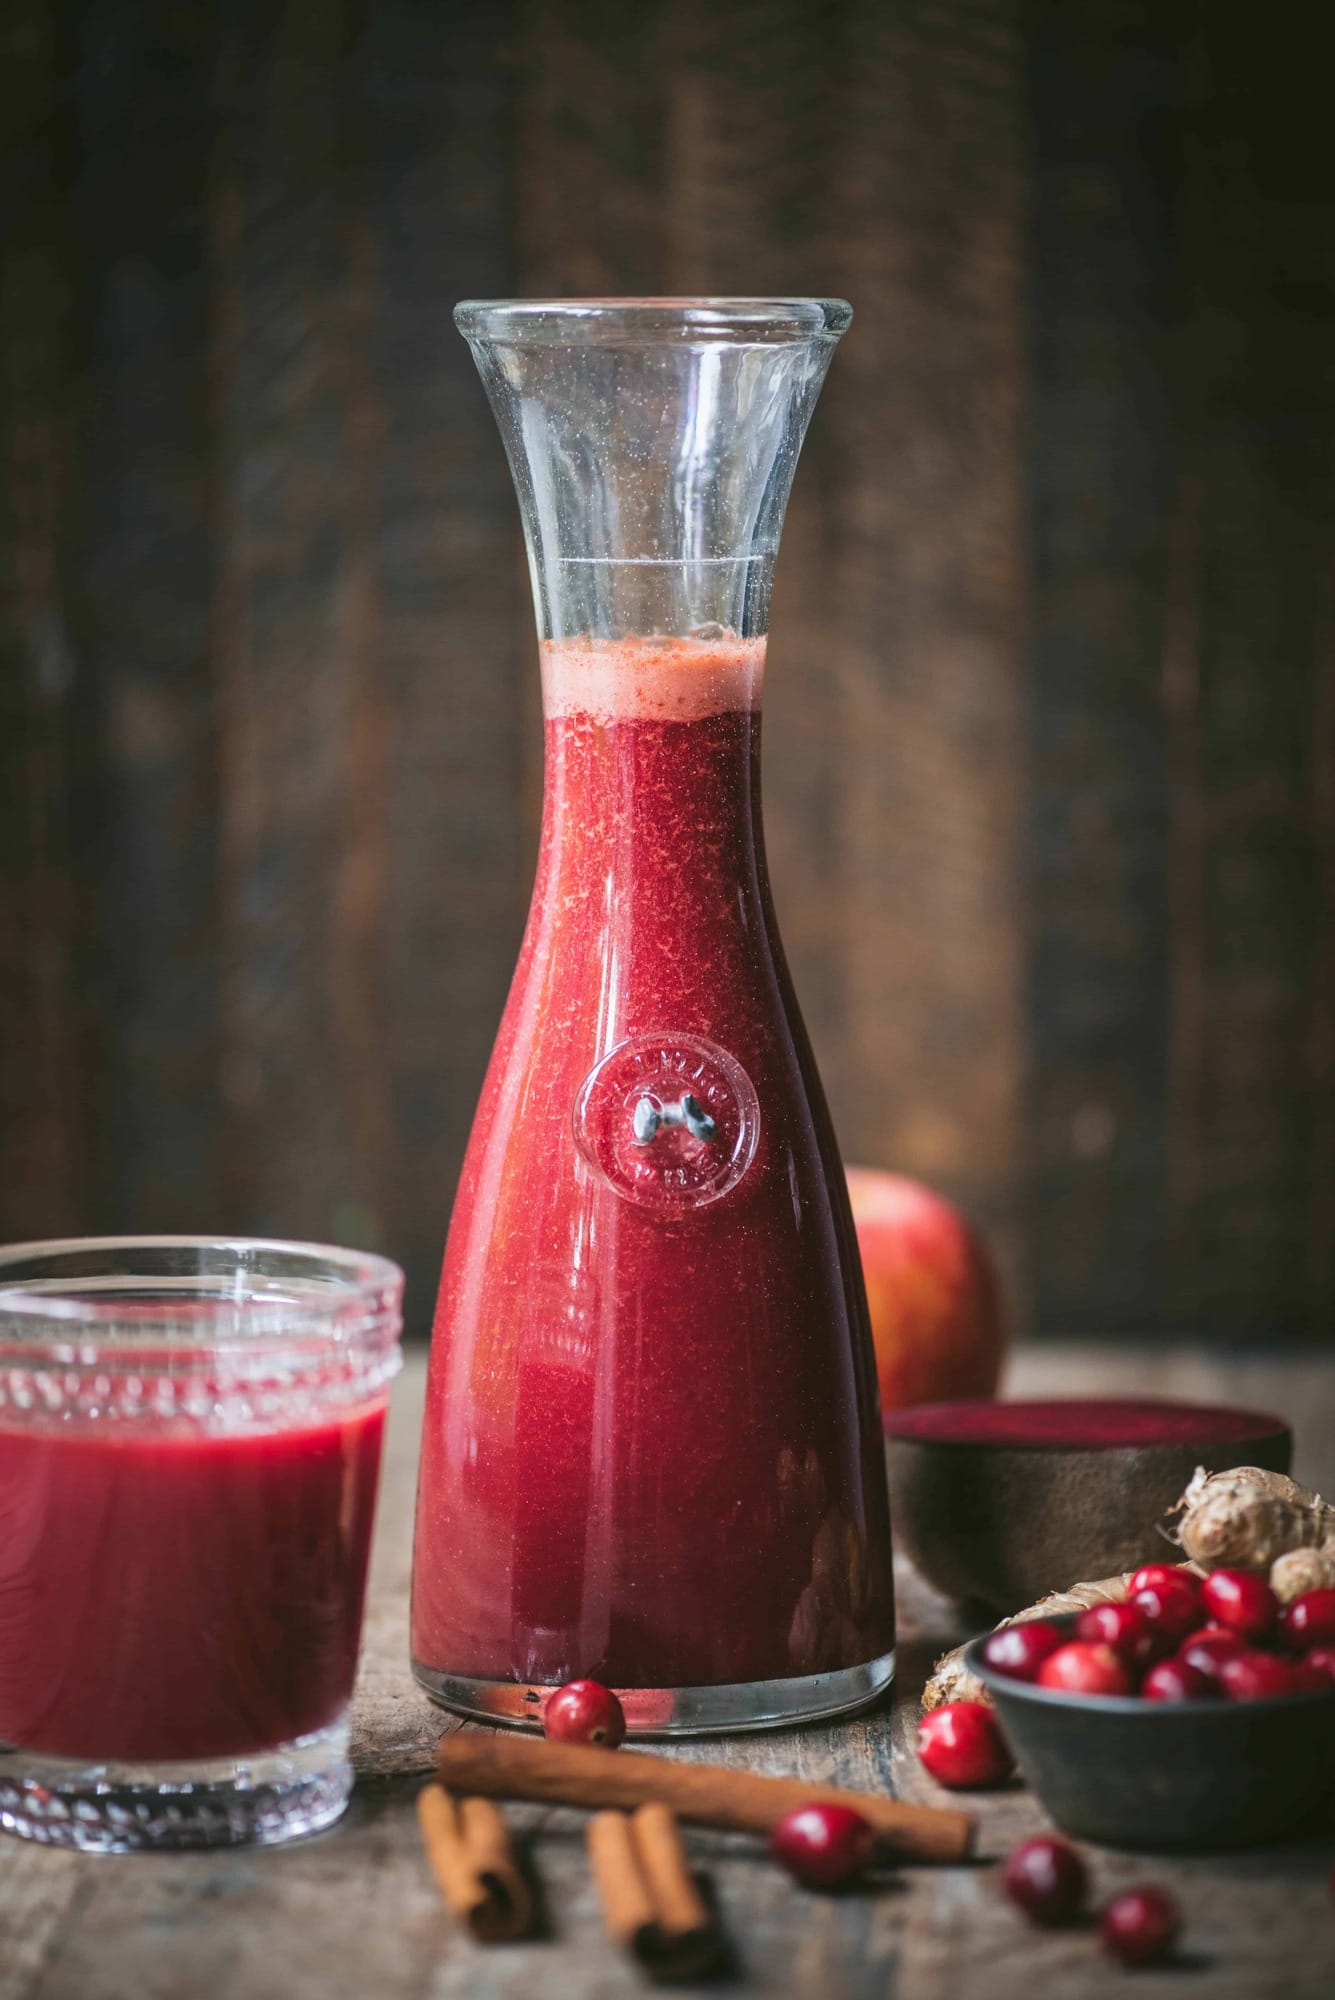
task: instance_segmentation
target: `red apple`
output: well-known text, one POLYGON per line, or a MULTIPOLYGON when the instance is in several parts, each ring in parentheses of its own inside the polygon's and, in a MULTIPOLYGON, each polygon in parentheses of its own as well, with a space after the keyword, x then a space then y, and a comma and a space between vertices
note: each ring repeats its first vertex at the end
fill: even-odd
POLYGON ((869 1305, 883 1410, 919 1403, 991 1396, 996 1392, 1006 1345, 1006 1334, 994 1272, 985 1247, 956 1208, 922 1184, 888 1172, 850 1166, 847 1177, 869 1305))

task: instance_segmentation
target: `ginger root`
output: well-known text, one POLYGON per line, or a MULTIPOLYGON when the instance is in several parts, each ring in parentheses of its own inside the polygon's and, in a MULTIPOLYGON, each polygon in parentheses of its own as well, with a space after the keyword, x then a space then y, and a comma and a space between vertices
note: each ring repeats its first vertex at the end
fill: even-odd
POLYGON ((1271 1566, 1269 1579, 1272 1588, 1282 1604, 1287 1605, 1306 1592, 1320 1588, 1335 1588, 1335 1544, 1328 1544, 1320 1549, 1306 1548, 1290 1551, 1277 1558, 1271 1566))
POLYGON ((1214 1474, 1198 1469, 1174 1512, 1181 1515, 1174 1538, 1187 1556, 1207 1570, 1226 1566, 1267 1571, 1281 1557, 1299 1549, 1329 1549, 1335 1557, 1335 1510, 1318 1495, 1282 1475, 1251 1466, 1214 1474))

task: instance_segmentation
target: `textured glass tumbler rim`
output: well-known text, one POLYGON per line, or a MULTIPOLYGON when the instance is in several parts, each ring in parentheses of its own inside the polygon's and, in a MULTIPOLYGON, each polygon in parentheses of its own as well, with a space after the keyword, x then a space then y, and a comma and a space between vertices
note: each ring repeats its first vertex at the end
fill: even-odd
POLYGON ((398 1341, 404 1274, 392 1261, 373 1253, 308 1241, 218 1234, 155 1234, 44 1239, 0 1246, 0 1359, 15 1346, 66 1346, 74 1339, 95 1345, 101 1353, 140 1347, 147 1317, 152 1321, 152 1344, 180 1364, 264 1348, 312 1351, 398 1341), (238 1280, 285 1277, 294 1282, 304 1277, 323 1286, 290 1299, 238 1287, 238 1280), (120 1299, 83 1287, 115 1284, 152 1286, 163 1281, 176 1286, 147 1312, 142 1295, 120 1299), (229 1290, 197 1289, 225 1277, 232 1279, 229 1290))
POLYGON ((467 340, 514 346, 573 343, 613 346, 662 344, 801 345, 816 341, 837 342, 852 320, 852 307, 835 297, 701 297, 599 297, 529 300, 507 299, 461 301, 453 311, 458 330, 467 340))

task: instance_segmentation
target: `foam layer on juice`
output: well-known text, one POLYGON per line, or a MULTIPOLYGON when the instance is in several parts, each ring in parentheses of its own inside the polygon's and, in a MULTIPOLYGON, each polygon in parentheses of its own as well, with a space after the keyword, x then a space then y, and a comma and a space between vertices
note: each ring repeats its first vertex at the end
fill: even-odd
POLYGON ((578 638, 543 642, 541 652, 544 713, 549 717, 586 713, 603 722, 634 720, 693 721, 713 714, 759 707, 766 647, 765 638, 744 639, 730 632, 710 638, 638 636, 613 641, 578 638))

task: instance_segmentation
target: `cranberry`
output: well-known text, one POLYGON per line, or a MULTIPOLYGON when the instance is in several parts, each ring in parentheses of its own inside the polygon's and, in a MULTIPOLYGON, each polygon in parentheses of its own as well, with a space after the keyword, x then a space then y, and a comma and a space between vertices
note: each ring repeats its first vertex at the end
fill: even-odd
POLYGON ((543 1713, 544 1733, 550 1740, 615 1749, 625 1740, 625 1714, 616 1695, 601 1684, 587 1679, 577 1679, 562 1686, 548 1698, 543 1713))
POLYGON ((1041 1836, 1023 1841, 1012 1850, 1003 1868, 1002 1883, 1006 1895, 1035 1922, 1046 1926, 1064 1923, 1075 1917, 1083 1905, 1087 1890, 1087 1873, 1082 1859, 1070 1845, 1059 1839, 1041 1836))
POLYGON ((1141 1610, 1160 1644, 1170 1651, 1201 1623, 1201 1599, 1196 1581, 1181 1574, 1174 1574, 1170 1579, 1147 1585, 1136 1592, 1129 1601, 1141 1610))
POLYGON ((1183 1658, 1171 1658, 1156 1663, 1146 1674, 1140 1690, 1144 1699, 1165 1702, 1183 1702, 1210 1698, 1219 1693, 1215 1681, 1183 1658))
POLYGON ((1160 1961, 1170 1954, 1180 1933, 1181 1923, 1177 1905, 1171 1897, 1155 1886, 1132 1888, 1117 1896, 1108 1906, 1102 1918, 1100 1934, 1105 1949, 1125 1965, 1138 1965, 1160 1961))
POLYGON ((1249 1639, 1260 1639, 1274 1627, 1279 1614, 1278 1600, 1265 1578, 1251 1571, 1224 1568, 1215 1571, 1204 1580, 1201 1595, 1207 1609, 1215 1621, 1249 1639))
POLYGON ((1064 1635, 1058 1627, 1044 1620, 1030 1620, 1000 1628, 991 1634, 982 1647, 981 1658, 992 1670, 1023 1681, 1033 1681, 1044 1659, 1064 1644, 1064 1635))
POLYGON ((1295 1669, 1292 1663, 1273 1654, 1256 1651, 1243 1651, 1222 1659, 1218 1675, 1218 1682, 1226 1698, 1233 1701, 1248 1701, 1290 1694, 1301 1690, 1295 1684, 1295 1669))
POLYGON ((1133 1690, 1133 1678, 1123 1659, 1106 1644, 1077 1641, 1064 1646, 1044 1662, 1037 1677, 1039 1686, 1068 1693, 1092 1695, 1125 1695, 1133 1690))
POLYGON ((1140 1590, 1166 1583, 1172 1586, 1184 1580, 1190 1583, 1197 1580, 1180 1566, 1159 1562, 1152 1562, 1142 1566, 1132 1573, 1127 1584, 1127 1598, 1134 1597, 1140 1590))
POLYGON ((1305 1652, 1314 1647, 1335 1645, 1335 1588, 1320 1588, 1304 1593, 1288 1605, 1283 1614, 1283 1629, 1286 1640, 1295 1650, 1305 1652))
POLYGON ((1204 1627, 1184 1642, 1177 1656, 1181 1662, 1191 1667, 1212 1681, 1217 1682, 1223 1662, 1247 1650, 1240 1637, 1221 1627, 1204 1627))
POLYGON ((1311 1656, 1304 1656, 1292 1664, 1290 1692, 1296 1693, 1331 1692, 1331 1678, 1322 1668, 1312 1663, 1311 1656))
POLYGON ((777 1822, 770 1835, 771 1853, 796 1880, 809 1887, 834 1887, 854 1879, 869 1863, 875 1847, 875 1833, 866 1818, 851 1808, 839 1803, 817 1803, 794 1809, 777 1822))
POLYGON ((1302 1664, 1308 1672, 1318 1674, 1329 1684, 1335 1686, 1335 1644, 1315 1647, 1304 1655, 1302 1664))
POLYGON ((1201 1625, 1183 1641, 1179 1651, 1184 1652, 1187 1646, 1199 1641, 1217 1648, 1244 1648, 1244 1641, 1238 1633, 1227 1626, 1216 1622, 1209 1622, 1201 1625))
POLYGON ((918 1744, 920 1759, 931 1775, 948 1788, 985 1788, 1008 1777, 1015 1764, 992 1709, 982 1702, 962 1701, 942 1706, 926 1715, 920 1724, 918 1744))
POLYGON ((1154 1640, 1143 1610, 1132 1603, 1107 1603, 1088 1608, 1077 1618, 1074 1630, 1078 1640, 1106 1644, 1133 1670, 1143 1669, 1152 1655, 1154 1640))

